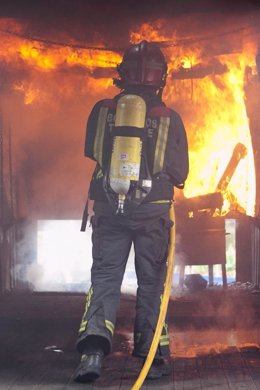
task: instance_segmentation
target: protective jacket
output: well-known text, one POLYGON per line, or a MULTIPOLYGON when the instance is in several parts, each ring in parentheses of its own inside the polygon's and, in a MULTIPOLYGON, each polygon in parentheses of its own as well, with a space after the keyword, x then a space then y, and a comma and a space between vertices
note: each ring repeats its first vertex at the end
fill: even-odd
MULTIPOLYGON (((166 107, 157 95, 139 95, 146 101, 146 115, 140 173, 143 180, 147 179, 147 169, 152 182, 152 186, 150 191, 139 206, 135 208, 128 215, 115 214, 111 206, 104 188, 104 178, 110 163, 111 145, 114 129, 117 100, 123 95, 121 94, 112 99, 99 101, 93 108, 88 121, 85 148, 85 155, 97 162, 90 187, 90 199, 94 199, 94 209, 95 215, 91 217, 93 249, 92 247, 93 264, 91 270, 91 279, 92 285, 87 296, 86 307, 80 326, 77 347, 78 351, 82 353, 87 346, 91 346, 97 336, 102 339, 102 347, 106 355, 111 351, 113 334, 116 321, 116 316, 119 305, 122 281, 132 244, 135 252, 135 266, 138 288, 136 297, 136 314, 134 326, 134 346, 133 355, 143 357, 147 356, 153 337, 161 304, 161 297, 163 292, 166 272, 170 229, 172 225, 169 214, 170 205, 173 195, 173 187, 183 185, 188 173, 188 155, 186 133, 180 116, 174 111, 166 107)), ((166 323, 164 327, 156 354, 157 358, 169 354, 169 336, 166 323)), ((137 91, 126 91, 130 94, 137 91)))
MULTIPOLYGON (((188 151, 186 134, 183 123, 179 114, 165 106, 165 105, 158 96, 154 95, 142 96, 146 100, 147 110, 145 125, 145 147, 146 159, 142 158, 141 165, 140 175, 143 180, 147 179, 147 169, 146 164, 150 173, 152 181, 152 188, 149 194, 145 198, 143 203, 173 199, 173 190, 174 186, 183 187, 185 181, 188 173, 188 151)), ((90 199, 97 201, 107 202, 107 198, 103 186, 103 178, 109 164, 111 146, 112 138, 111 133, 115 123, 115 116, 117 101, 125 92, 112 99, 107 99, 99 101, 94 107, 88 119, 85 146, 85 156, 97 162, 90 186, 90 199)))

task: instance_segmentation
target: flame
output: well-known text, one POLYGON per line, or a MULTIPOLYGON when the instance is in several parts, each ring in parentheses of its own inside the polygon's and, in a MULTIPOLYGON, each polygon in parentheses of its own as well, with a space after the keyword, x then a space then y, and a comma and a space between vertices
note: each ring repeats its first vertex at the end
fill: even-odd
POLYGON ((171 341, 170 345, 171 353, 176 357, 191 358, 208 355, 215 355, 227 352, 238 352, 240 351, 254 349, 259 351, 260 347, 257 329, 252 327, 248 328, 225 329, 220 327, 217 330, 215 327, 201 330, 191 328, 187 329, 183 332, 175 328, 174 337, 171 336, 171 341))
MULTIPOLYGON (((72 98, 76 91, 84 94, 95 93, 95 95, 102 89, 107 89, 112 85, 111 74, 106 74, 96 77, 94 73, 97 69, 106 71, 107 69, 111 72, 116 69, 116 65, 121 61, 121 55, 114 51, 106 50, 98 50, 103 47, 98 43, 92 46, 96 46, 96 50, 73 47, 72 44, 56 44, 34 40, 29 35, 26 40, 26 35, 20 35, 25 27, 19 23, 12 20, 1 19, 0 26, 1 43, 0 52, 0 63, 3 63, 8 68, 20 69, 28 73, 27 79, 14 84, 11 88, 15 91, 23 94, 25 104, 46 103, 48 100, 51 105, 53 100, 54 87, 59 79, 62 89, 62 97, 72 98), (72 73, 85 77, 85 81, 80 80, 81 84, 79 88, 73 84, 72 78, 67 72, 71 70, 72 73), (11 29, 14 33, 9 33, 11 29)), ((60 84, 58 89, 60 92, 60 84)), ((66 43, 66 36, 64 40, 66 43)))
POLYGON ((259 343, 253 343, 247 342, 232 346, 224 343, 220 343, 216 342, 216 343, 201 345, 194 345, 187 347, 183 348, 179 347, 179 348, 173 350, 172 353, 175 357, 189 358, 193 358, 201 356, 214 355, 221 354, 227 352, 237 352, 242 351, 245 349, 255 349, 259 351, 260 347, 259 343))
POLYGON ((54 47, 50 48, 46 48, 42 45, 31 43, 27 43, 25 44, 21 44, 18 50, 21 59, 30 66, 37 68, 42 71, 49 71, 54 70, 61 66, 71 66, 80 65, 91 70, 97 67, 105 68, 112 65, 115 66, 119 62, 121 57, 114 53, 108 52, 101 52, 97 50, 82 50, 72 49, 68 47, 66 48, 58 48, 54 47))
MULTIPOLYGON (((244 99, 244 77, 245 67, 252 59, 245 53, 228 56, 222 56, 221 61, 228 65, 229 71, 225 74, 220 76, 208 77, 198 80, 193 80, 193 104, 199 115, 193 118, 188 117, 186 121, 191 139, 190 165, 191 169, 184 196, 190 197, 215 191, 217 184, 231 156, 237 142, 244 144, 248 152, 246 158, 240 162, 229 185, 229 190, 236 195, 237 201, 246 211, 247 215, 254 215, 255 195, 255 174, 252 145, 247 114, 244 99)), ((174 86, 169 86, 167 92, 168 100, 174 95, 174 86)), ((187 80, 182 83, 186 87, 191 82, 187 80)))
MULTIPOLYGON (((178 327, 170 328, 170 353, 173 358, 182 358, 186 359, 200 357, 213 356, 225 353, 236 353, 248 351, 259 353, 260 349, 258 330, 255 328, 250 327, 245 329, 241 328, 233 329, 227 329, 220 327, 217 329, 213 327, 197 329, 193 328, 178 329, 178 327)), ((128 342, 129 351, 131 351, 133 344, 133 336, 131 328, 128 328, 125 323, 123 328, 119 328, 119 332, 123 335, 128 342)))
MULTIPOLYGON (((10 64, 22 62, 29 67, 43 71, 51 71, 63 66, 67 66, 71 67, 77 65, 93 70, 97 67, 105 68, 113 66, 120 62, 121 58, 120 54, 107 50, 98 50, 104 48, 99 44, 96 45, 96 50, 84 49, 84 47, 80 48, 73 47, 73 44, 53 43, 52 41, 34 40, 32 37, 20 34, 22 30, 22 25, 12 20, 1 19, 0 28, 1 37, 0 60, 10 64)), ((64 40, 66 41, 66 36, 64 40)))
POLYGON ((14 84, 13 88, 15 91, 19 91, 23 93, 24 95, 24 101, 25 105, 29 105, 39 100, 44 101, 42 92, 38 89, 33 87, 32 83, 25 82, 21 82, 21 83, 14 84))
MULTIPOLYGON (((130 42, 138 42, 143 39, 160 42, 168 63, 168 81, 164 93, 164 99, 168 105, 180 113, 184 121, 188 136, 190 155, 190 172, 184 192, 185 198, 214 192, 237 143, 242 143, 247 148, 247 155, 239 164, 224 194, 226 204, 221 211, 222 215, 232 209, 245 212, 249 215, 255 215, 255 170, 249 124, 245 105, 244 86, 245 70, 247 66, 254 66, 256 49, 253 42, 246 42, 241 50, 235 53, 219 55, 213 59, 220 64, 227 67, 227 71, 220 73, 211 72, 200 78, 173 79, 173 72, 194 70, 198 66, 211 63, 203 50, 203 41, 199 47, 180 40, 176 31, 169 30, 171 25, 166 19, 152 23, 144 23, 138 30, 130 32, 130 42)), ((47 103, 56 105, 59 97, 72 99, 77 93, 87 97, 90 93, 98 99, 104 96, 104 90, 111 88, 113 93, 111 70, 121 61, 121 54, 107 50, 103 51, 82 49, 64 45, 60 46, 23 38, 17 35, 1 34, 0 62, 12 67, 26 69, 25 79, 15 82, 12 87, 17 93, 23 93, 25 104, 47 103), (74 71, 76 75, 79 69, 85 71, 76 80, 71 78, 74 71)), ((26 27, 14 21, 1 20, 0 30, 10 29, 20 33, 26 27)), ((230 37, 230 45, 232 48, 232 41, 230 37)), ((98 42, 96 46, 103 47, 98 42)))
POLYGON ((222 74, 210 74, 199 79, 171 80, 171 73, 182 69, 190 69, 196 65, 209 61, 202 54, 202 48, 192 47, 178 45, 177 36, 175 32, 170 35, 163 34, 167 29, 166 21, 159 21, 156 25, 143 24, 138 32, 131 32, 131 42, 137 42, 144 39, 164 43, 166 47, 164 51, 168 64, 168 81, 164 93, 164 98, 170 107, 179 107, 183 110, 182 115, 188 135, 189 145, 190 171, 184 192, 186 197, 192 197, 216 191, 217 184, 228 163, 234 148, 239 141, 247 148, 247 155, 239 164, 229 184, 228 189, 224 193, 225 203, 220 213, 224 214, 232 209, 245 212, 249 215, 255 215, 255 196, 256 190, 254 161, 249 124, 245 105, 244 84, 245 70, 247 66, 254 66, 256 49, 255 44, 246 42, 241 52, 218 56, 218 61, 222 64, 227 66, 228 71, 222 74))

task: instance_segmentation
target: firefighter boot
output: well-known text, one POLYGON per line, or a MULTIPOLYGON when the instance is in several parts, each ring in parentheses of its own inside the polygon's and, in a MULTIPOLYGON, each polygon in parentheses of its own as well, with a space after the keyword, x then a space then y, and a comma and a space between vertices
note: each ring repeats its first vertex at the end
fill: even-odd
POLYGON ((99 378, 100 377, 103 358, 104 357, 104 353, 101 349, 91 352, 83 353, 81 359, 81 361, 75 372, 74 376, 74 380, 75 382, 84 383, 91 382, 99 378))
MULTIPOLYGON (((146 379, 152 379, 150 380, 159 379, 163 376, 171 375, 170 374, 171 372, 170 367, 165 361, 164 359, 154 359, 149 371, 146 377, 146 379)), ((144 360, 143 365, 145 361, 146 360, 144 360)))

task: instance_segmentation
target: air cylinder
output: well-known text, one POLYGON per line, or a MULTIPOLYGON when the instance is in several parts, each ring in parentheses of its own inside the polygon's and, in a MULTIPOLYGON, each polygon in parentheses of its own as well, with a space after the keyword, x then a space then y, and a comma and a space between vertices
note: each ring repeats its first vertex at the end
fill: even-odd
POLYGON ((137 95, 128 94, 121 97, 118 101, 116 111, 115 128, 124 128, 124 136, 114 136, 109 176, 110 188, 119 195, 119 200, 124 200, 130 188, 131 181, 138 181, 140 172, 142 145, 142 141, 139 136, 131 135, 133 132, 133 128, 145 129, 146 104, 143 98, 137 95))

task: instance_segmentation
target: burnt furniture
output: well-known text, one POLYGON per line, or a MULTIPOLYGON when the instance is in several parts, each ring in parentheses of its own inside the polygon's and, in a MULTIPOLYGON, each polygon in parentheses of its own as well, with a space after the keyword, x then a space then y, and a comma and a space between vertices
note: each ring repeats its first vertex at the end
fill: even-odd
POLYGON ((218 264, 222 265, 222 273, 223 287, 227 288, 226 265, 226 242, 225 238, 226 234, 225 225, 225 219, 222 217, 212 217, 206 213, 202 213, 195 217, 189 218, 178 213, 178 207, 176 210, 176 231, 177 235, 176 254, 176 263, 180 268, 179 286, 183 287, 183 284, 186 266, 201 265, 207 265, 209 268, 209 285, 213 285, 213 265, 218 264))

